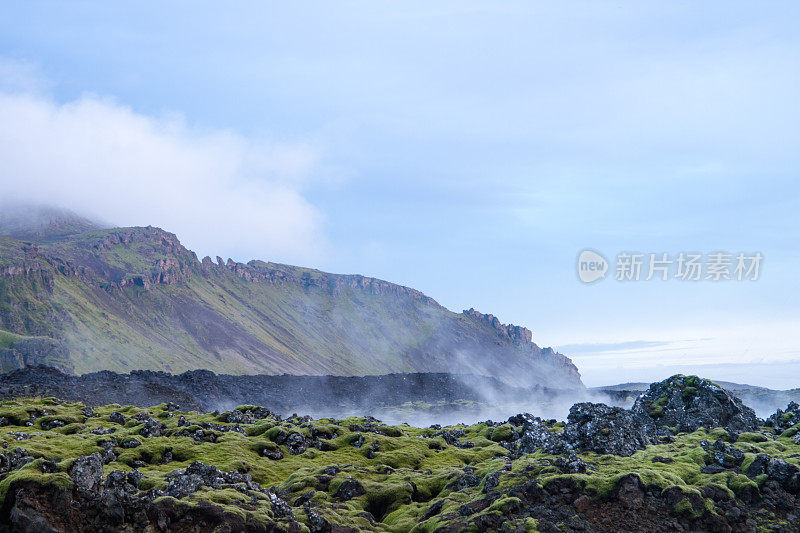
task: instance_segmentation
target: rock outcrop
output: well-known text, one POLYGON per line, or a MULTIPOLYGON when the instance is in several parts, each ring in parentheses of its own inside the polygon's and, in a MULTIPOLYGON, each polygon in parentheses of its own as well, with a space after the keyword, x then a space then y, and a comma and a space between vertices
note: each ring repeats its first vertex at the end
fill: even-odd
POLYGON ((766 420, 766 425, 780 431, 785 431, 800 423, 800 405, 793 401, 787 405, 786 410, 778 410, 766 420))
POLYGON ((499 335, 504 336, 512 340, 523 344, 532 342, 532 332, 528 329, 524 327, 511 324, 502 324, 498 318, 491 314, 484 314, 477 311, 472 307, 468 310, 464 310, 463 314, 476 320, 484 322, 489 325, 497 331, 499 335))
MULTIPOLYGON (((743 432, 757 431, 760 424, 753 411, 736 398, 713 382, 693 376, 676 375, 661 382, 652 384, 646 393, 639 397, 630 410, 593 403, 579 403, 572 406, 563 431, 554 431, 554 421, 547 423, 532 415, 522 414, 509 418, 508 423, 521 428, 516 438, 504 444, 518 455, 543 450, 549 453, 567 453, 573 450, 627 456, 649 445, 670 441, 677 432, 692 432, 702 428, 725 428, 733 437, 743 432)), ((724 447, 720 452, 725 455, 724 447)))
POLYGON ((759 426, 759 422, 753 410, 743 404, 741 400, 710 380, 689 376, 675 375, 661 382, 652 384, 648 390, 635 401, 632 411, 638 416, 650 418, 657 426, 670 428, 676 431, 693 431, 701 427, 711 428, 722 427, 732 433, 755 431, 759 426))

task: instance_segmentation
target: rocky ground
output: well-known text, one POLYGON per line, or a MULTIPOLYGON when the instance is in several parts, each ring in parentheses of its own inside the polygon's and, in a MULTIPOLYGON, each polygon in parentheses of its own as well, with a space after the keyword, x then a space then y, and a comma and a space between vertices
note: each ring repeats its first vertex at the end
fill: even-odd
POLYGON ((75 376, 49 367, 37 366, 0 374, 0 399, 14 398, 22 396, 48 396, 95 405, 114 403, 150 406, 166 402, 177 403, 187 410, 208 411, 230 409, 243 403, 258 404, 285 416, 296 412, 321 417, 326 416, 371 415, 385 420, 427 425, 433 421, 444 423, 475 420, 487 417, 506 417, 536 405, 536 412, 555 417, 565 417, 569 406, 576 401, 591 397, 582 390, 559 390, 536 386, 529 388, 513 387, 491 377, 437 373, 392 374, 373 376, 358 376, 224 375, 202 370, 173 375, 165 372, 135 371, 125 374, 106 371, 75 376))
POLYGON ((764 421, 723 388, 701 378, 677 376, 653 385, 629 409, 589 403, 574 404, 565 423, 524 414, 470 425, 418 427, 385 424, 373 418, 317 419, 295 416, 284 418, 265 408, 248 405, 222 412, 198 413, 167 402, 149 408, 115 405, 92 407, 53 398, 11 399, 0 404, 0 528, 16 531, 605 531, 796 531, 800 528, 800 442, 797 404, 764 421))

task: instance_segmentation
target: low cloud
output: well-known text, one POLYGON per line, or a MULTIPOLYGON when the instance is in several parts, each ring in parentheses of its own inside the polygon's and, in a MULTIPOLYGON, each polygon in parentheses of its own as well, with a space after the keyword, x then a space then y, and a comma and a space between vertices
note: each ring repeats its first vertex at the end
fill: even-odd
POLYGON ((227 131, 200 131, 189 127, 179 118, 161 118, 141 114, 110 100, 89 95, 63 104, 37 91, 17 91, 0 88, 0 193, 3 201, 54 204, 115 225, 156 225, 176 233, 185 245, 201 254, 229 255, 239 259, 259 258, 302 262, 317 259, 325 245, 321 232, 321 213, 303 196, 303 189, 320 172, 319 154, 309 144, 255 141, 227 131))
POLYGON ((591 355, 610 352, 615 352, 627 350, 638 350, 650 348, 655 348, 666 347, 674 343, 674 341, 651 341, 637 340, 635 341, 627 341, 611 343, 592 343, 570 344, 554 347, 558 352, 574 355, 591 355))

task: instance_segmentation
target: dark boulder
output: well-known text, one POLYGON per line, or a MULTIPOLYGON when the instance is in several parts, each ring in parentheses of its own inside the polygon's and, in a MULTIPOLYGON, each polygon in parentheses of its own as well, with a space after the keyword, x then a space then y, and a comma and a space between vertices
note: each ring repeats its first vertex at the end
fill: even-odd
POLYGON ((709 455, 709 459, 707 463, 721 467, 724 469, 732 469, 740 466, 744 459, 744 452, 719 439, 712 444, 709 444, 708 441, 701 441, 700 445, 709 455))
POLYGON ((336 498, 340 500, 346 501, 362 495, 366 493, 366 491, 361 483, 355 479, 349 477, 341 483, 334 496, 336 498))
POLYGON ((309 445, 307 440, 302 434, 294 432, 290 434, 286 439, 285 443, 288 448, 291 455, 299 455, 306 451, 309 445))
POLYGON ((148 416, 144 421, 144 427, 141 428, 139 432, 140 435, 145 438, 150 438, 162 436, 167 427, 163 422, 160 422, 148 416))
POLYGON ((99 453, 95 453, 91 455, 78 457, 68 471, 75 485, 76 489, 86 491, 93 491, 98 489, 101 485, 101 481, 103 470, 103 461, 99 453))
POLYGON ((772 427, 777 431, 782 432, 800 423, 800 405, 793 401, 788 404, 788 405, 785 411, 779 409, 765 421, 765 426, 772 427))
POLYGON ((626 456, 632 455, 636 450, 642 449, 651 443, 652 432, 647 420, 634 412, 617 407, 612 407, 604 404, 586 403, 578 403, 571 408, 568 417, 568 422, 559 437, 568 450, 591 451, 600 454, 612 454, 626 456))
POLYGON ((33 459, 26 450, 19 448, 15 448, 13 451, 0 454, 0 475, 10 471, 15 470, 33 461, 33 459))
POLYGON ((169 480, 166 494, 176 498, 182 498, 198 490, 202 486, 217 489, 221 488, 225 485, 244 483, 248 489, 259 490, 259 486, 252 481, 252 477, 248 474, 242 474, 234 471, 223 472, 214 467, 195 460, 185 469, 171 472, 166 476, 169 480))
POLYGON ((702 428, 722 427, 734 434, 755 431, 759 428, 759 422, 753 410, 742 403, 742 401, 712 381, 692 376, 675 375, 663 381, 651 384, 648 390, 635 401, 632 410, 635 415, 649 420, 658 428, 672 428, 682 432, 692 432, 702 428))
MULTIPOLYGON (((517 417, 528 416, 522 424, 521 434, 519 439, 516 443, 515 457, 534 452, 538 450, 543 450, 549 453, 561 453, 567 450, 567 446, 558 434, 550 430, 540 418, 527 415, 517 415, 517 417)), ((508 421, 513 424, 511 421, 514 417, 508 421)))

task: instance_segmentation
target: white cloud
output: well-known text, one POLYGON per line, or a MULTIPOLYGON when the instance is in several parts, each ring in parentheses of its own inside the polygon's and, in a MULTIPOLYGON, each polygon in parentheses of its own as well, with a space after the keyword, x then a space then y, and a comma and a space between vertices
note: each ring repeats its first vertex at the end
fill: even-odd
POLYGON ((58 205, 119 225, 156 225, 176 233, 186 246, 202 254, 232 255, 238 259, 260 258, 303 262, 318 256, 325 243, 320 233, 321 214, 302 196, 303 185, 319 171, 318 155, 309 145, 253 141, 228 131, 198 132, 186 126, 180 119, 148 117, 111 101, 89 96, 62 105, 39 93, 0 91, 0 193, 2 199, 58 205))

